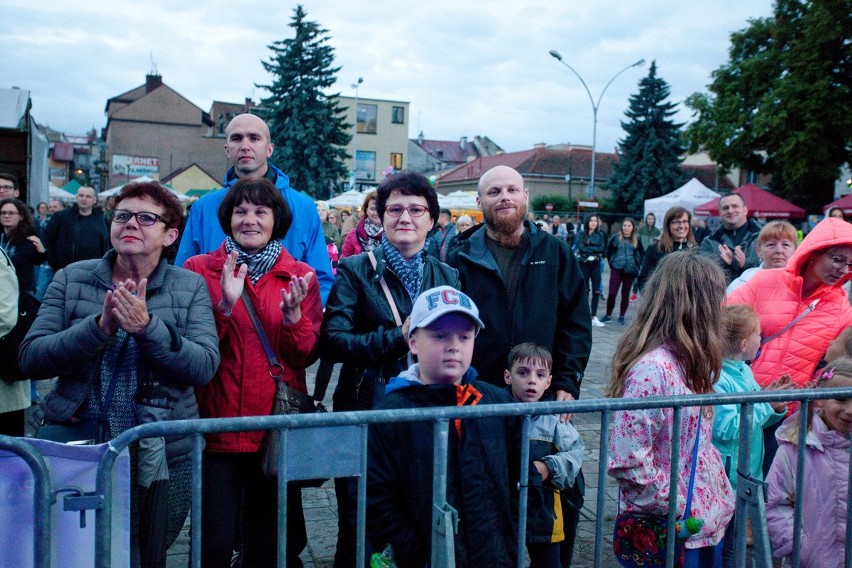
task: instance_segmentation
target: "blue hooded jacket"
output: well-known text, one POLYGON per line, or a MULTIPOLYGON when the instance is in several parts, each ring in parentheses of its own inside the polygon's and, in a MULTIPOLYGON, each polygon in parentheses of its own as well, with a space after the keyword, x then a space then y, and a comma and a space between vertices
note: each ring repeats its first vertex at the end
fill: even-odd
MULTIPOLYGON (((297 191, 289 186, 289 179, 282 171, 269 163, 266 178, 274 183, 281 191, 292 212, 293 222, 287 233, 281 240, 284 247, 295 259, 307 263, 317 272, 321 298, 324 306, 333 283, 334 279, 322 229, 315 203, 309 196, 297 191)), ((224 188, 210 193, 197 201, 192 208, 183 233, 175 262, 175 266, 182 266, 188 258, 200 254, 210 253, 220 247, 226 236, 218 222, 218 209, 228 190, 238 180, 233 167, 226 172, 224 188)))

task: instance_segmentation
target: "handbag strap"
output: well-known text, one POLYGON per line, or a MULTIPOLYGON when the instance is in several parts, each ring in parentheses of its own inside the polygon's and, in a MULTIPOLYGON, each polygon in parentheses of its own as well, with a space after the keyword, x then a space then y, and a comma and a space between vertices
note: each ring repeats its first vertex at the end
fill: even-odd
POLYGON ((780 336, 789 329, 805 317, 809 313, 815 309, 820 299, 818 298, 813 301, 795 318, 780 330, 774 334, 761 340, 761 346, 780 336))
MULTIPOLYGON (((389 304, 397 326, 401 326, 403 323, 396 305, 395 301, 394 301, 384 276, 381 276, 380 283, 385 296, 389 304)), ((377 266, 377 260, 372 250, 367 253, 373 268, 375 270, 377 266)))
POLYGON ((265 332, 246 289, 244 288, 241 295, 245 306, 252 323, 264 349, 269 365, 268 372, 271 378, 276 381, 281 380, 283 373, 283 366, 279 361, 265 332))
MULTIPOLYGON (((694 481, 696 470, 699 445, 702 413, 699 407, 699 414, 698 427, 692 453, 692 461, 688 486, 687 498, 685 506, 684 518, 691 516, 691 508, 692 496, 694 485, 694 481)), ((617 513, 620 513, 621 497, 621 490, 619 486, 618 510, 617 513)))

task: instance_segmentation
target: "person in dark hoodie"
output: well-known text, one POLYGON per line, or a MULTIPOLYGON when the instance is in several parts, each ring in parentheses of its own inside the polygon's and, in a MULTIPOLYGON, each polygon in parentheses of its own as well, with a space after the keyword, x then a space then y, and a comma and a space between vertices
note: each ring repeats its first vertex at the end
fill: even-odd
MULTIPOLYGON (((489 567, 514 567, 517 561, 516 527, 518 464, 516 419, 504 417, 453 420, 449 428, 446 502, 458 512, 458 524, 454 536, 455 566, 460 568, 489 567)), ((412 309, 408 342, 411 352, 419 361, 391 380, 377 409, 405 409, 507 403, 511 400, 505 389, 477 380, 475 370, 470 367, 475 337, 483 326, 477 307, 468 296, 449 286, 439 286, 425 291, 417 299, 412 309)), ((433 507, 432 488, 433 427, 431 422, 415 422, 372 424, 369 431, 367 488, 368 494, 367 536, 376 550, 383 550, 390 544, 396 566, 421 568, 431 564, 433 507)))

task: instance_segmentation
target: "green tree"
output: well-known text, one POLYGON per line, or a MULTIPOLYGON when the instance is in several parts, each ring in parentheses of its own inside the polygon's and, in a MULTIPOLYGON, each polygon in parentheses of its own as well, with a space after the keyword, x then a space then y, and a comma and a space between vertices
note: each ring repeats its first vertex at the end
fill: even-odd
POLYGON ((614 211, 633 213, 642 212, 645 199, 657 197, 675 190, 683 183, 685 175, 679 167, 684 151, 681 141, 681 125, 671 120, 676 111, 676 104, 666 101, 670 94, 670 88, 666 81, 657 76, 656 62, 652 61, 648 76, 639 81, 639 91, 630 97, 629 107, 625 114, 627 119, 621 123, 627 134, 619 143, 618 153, 619 161, 613 164, 613 172, 607 183, 613 194, 612 207, 614 211))
POLYGON ((301 5, 297 5, 289 25, 295 32, 295 37, 274 42, 268 48, 273 52, 268 62, 262 62, 264 67, 272 76, 271 85, 255 85, 267 90, 271 94, 262 101, 259 113, 269 126, 275 147, 272 161, 286 172, 295 188, 303 190, 317 198, 328 197, 338 181, 345 178, 347 174, 344 160, 347 156, 345 149, 351 138, 339 103, 338 94, 326 95, 324 91, 333 87, 339 67, 333 67, 334 51, 327 43, 330 36, 317 22, 306 21, 307 14, 301 5))
POLYGON ((686 129, 686 138, 691 152, 703 148, 724 170, 736 166, 756 172, 772 174, 772 186, 779 194, 812 211, 833 199, 833 186, 842 164, 849 162, 852 149, 852 7, 849 0, 776 0, 773 17, 750 20, 748 28, 732 34, 728 63, 713 72, 708 94, 697 92, 685 100, 697 119, 686 129))

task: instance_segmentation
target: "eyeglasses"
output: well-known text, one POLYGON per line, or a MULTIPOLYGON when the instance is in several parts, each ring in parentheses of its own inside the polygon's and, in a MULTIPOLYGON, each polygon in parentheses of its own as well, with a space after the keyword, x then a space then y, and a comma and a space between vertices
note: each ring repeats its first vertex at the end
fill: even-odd
POLYGON ((139 225, 144 226, 151 226, 157 223, 157 221, 161 221, 165 224, 167 224, 167 220, 160 215, 150 212, 132 212, 125 210, 113 210, 109 216, 114 223, 124 224, 128 222, 131 218, 135 217, 139 225))
POLYGON ((671 225, 689 225, 689 220, 672 220, 668 223, 671 225))
POLYGON ((398 206, 390 206, 385 209, 385 213, 395 218, 401 217, 403 213, 407 211, 411 217, 421 217, 427 212, 428 208, 420 205, 413 205, 408 207, 398 206))
POLYGON ((17 211, 2 211, 1 213, 0 211, 0 215, 7 216, 19 215, 19 212, 17 211))
POLYGON ((836 269, 842 269, 844 266, 848 269, 852 270, 852 262, 847 262, 846 257, 836 256, 829 253, 825 253, 831 260, 832 266, 836 269))
POLYGON ((0 185, 0 192, 11 191, 15 190, 14 186, 15 185, 0 185))

